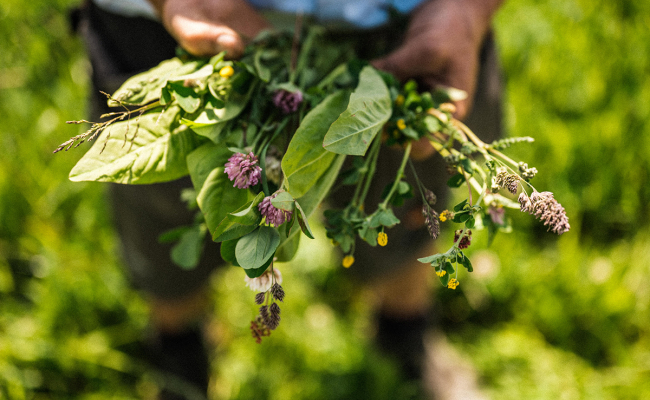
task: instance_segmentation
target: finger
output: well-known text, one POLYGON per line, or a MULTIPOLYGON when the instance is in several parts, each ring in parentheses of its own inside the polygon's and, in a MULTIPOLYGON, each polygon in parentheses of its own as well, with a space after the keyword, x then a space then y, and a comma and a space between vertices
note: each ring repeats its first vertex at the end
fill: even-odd
POLYGON ((432 56, 426 47, 418 45, 409 45, 407 44, 399 48, 385 57, 380 59, 374 60, 371 63, 374 67, 392 74, 399 80, 402 81, 412 78, 429 75, 432 71, 436 71, 442 68, 441 58, 432 56))
POLYGON ((236 58, 240 57, 244 49, 244 42, 239 34, 226 26, 213 24, 208 22, 194 20, 181 15, 177 15, 172 18, 171 24, 173 29, 171 30, 177 33, 177 39, 180 45, 187 51, 192 54, 199 56, 210 56, 226 50, 227 58, 236 58))

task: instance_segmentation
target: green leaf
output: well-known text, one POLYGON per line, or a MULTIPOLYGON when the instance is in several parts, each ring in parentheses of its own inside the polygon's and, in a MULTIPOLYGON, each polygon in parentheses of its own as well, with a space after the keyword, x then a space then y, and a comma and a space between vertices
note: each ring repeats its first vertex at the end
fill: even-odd
MULTIPOLYGON (((206 63, 203 61, 192 61, 185 63, 178 58, 174 58, 169 60, 164 61, 157 66, 143 73, 134 76, 129 79, 113 94, 113 98, 129 104, 138 105, 144 105, 160 98, 162 94, 162 89, 166 86, 168 81, 178 77, 193 73, 206 63)), ((118 106, 117 102, 110 100, 107 103, 112 107, 118 106)))
POLYGON ((295 204, 297 211, 293 216, 297 216, 298 221, 302 231, 305 235, 311 239, 314 239, 314 236, 308 223, 307 217, 304 212, 299 203, 295 201, 295 204))
POLYGON ((269 68, 263 64, 262 60, 263 50, 259 50, 255 53, 254 60, 255 72, 260 79, 265 82, 269 82, 271 78, 271 72, 269 68))
POLYGON ((465 227, 469 229, 470 229, 474 228, 475 224, 475 219, 471 214, 468 219, 465 222, 465 227))
POLYGON ((466 268, 468 272, 473 272, 473 268, 471 263, 468 257, 461 252, 462 258, 460 261, 461 264, 466 268))
POLYGON ((262 217, 257 207, 264 197, 264 193, 260 192, 252 201, 244 205, 234 212, 227 214, 225 218, 221 221, 213 233, 213 241, 220 242, 238 238, 252 232, 261 221, 262 217))
POLYGON ((144 184, 174 180, 187 175, 186 156, 203 142, 200 138, 184 126, 177 123, 176 118, 179 111, 179 107, 170 107, 162 114, 155 112, 145 114, 138 118, 115 123, 104 132, 93 146, 74 167, 70 173, 70 181, 90 181, 113 182, 127 184, 144 184))
POLYGON ((295 201, 293 197, 287 191, 281 191, 275 198, 271 199, 271 203, 275 208, 288 211, 294 211, 294 205, 295 201))
POLYGON ((463 210, 463 208, 467 205, 468 201, 468 199, 466 199, 464 200, 456 205, 455 205, 453 210, 456 212, 463 210))
POLYGON ((339 91, 327 97, 304 117, 299 127, 295 133, 283 158, 281 164, 288 190, 296 198, 303 196, 329 168, 336 156, 335 154, 324 149, 321 145, 329 127, 345 109, 349 98, 349 93, 345 91, 339 91))
POLYGON ((371 228, 367 225, 369 224, 364 224, 358 233, 359 237, 360 237, 370 245, 374 247, 377 246, 377 242, 378 230, 375 228, 371 228))
MULTIPOLYGON (((306 194, 296 200, 305 214, 305 221, 308 219, 321 203, 329 192, 330 188, 334 183, 345 160, 345 156, 340 155, 335 158, 330 167, 312 187, 306 194)), ((287 239, 283 241, 279 247, 278 251, 284 251, 284 246, 290 246, 293 237, 297 236, 297 230, 294 230, 287 239)))
POLYGON ((169 79, 169 82, 183 82, 187 80, 198 80, 206 78, 214 73, 214 67, 212 64, 211 59, 208 64, 204 65, 199 69, 191 73, 186 74, 173 77, 169 79))
POLYGON ((369 228, 376 228, 382 226, 389 228, 401 222, 393 213, 392 209, 388 208, 386 209, 379 209, 371 216, 369 224, 369 228))
POLYGON ((205 227, 198 225, 186 230, 182 235, 178 243, 171 248, 171 258, 174 263, 184 269, 192 269, 197 266, 201 258, 206 231, 205 227))
POLYGON ((210 94, 206 100, 206 107, 192 120, 182 119, 182 123, 189 126, 195 132, 199 135, 207 137, 217 144, 223 140, 221 132, 225 126, 225 122, 229 121, 237 117, 246 106, 249 101, 255 85, 251 85, 251 88, 244 95, 236 91, 231 91, 223 107, 218 108, 215 106, 221 106, 220 102, 210 94))
POLYGON ((374 138, 391 116, 392 109, 389 91, 381 77, 374 68, 367 66, 362 69, 359 79, 359 84, 351 96, 348 107, 330 127, 323 141, 323 146, 329 151, 340 154, 359 155, 364 155, 374 138))
POLYGON ((455 271, 452 265, 449 261, 446 261, 442 267, 442 269, 446 271, 446 274, 439 278, 441 282, 444 286, 447 286, 452 274, 454 274, 455 271))
POLYGON ((188 113, 193 113, 198 110, 201 104, 202 98, 193 88, 184 86, 182 82, 180 83, 172 83, 170 82, 167 87, 171 93, 173 93, 174 97, 182 109, 188 113))
POLYGON ((224 172, 224 165, 231 154, 226 148, 210 143, 206 143, 187 156, 187 164, 193 184, 197 194, 197 202, 205 217, 206 223, 214 238, 215 231, 227 214, 237 209, 250 200, 250 191, 235 188, 224 172))
POLYGON ((433 266, 435 266, 440 265, 443 260, 444 262, 445 256, 446 258, 445 254, 434 254, 434 255, 422 258, 419 258, 418 261, 424 263, 429 263, 433 266))
POLYGON ((463 174, 458 173, 458 174, 452 176, 447 182, 447 186, 451 187, 452 188, 457 188, 461 186, 465 181, 466 180, 463 174))
POLYGON ((276 257, 278 262, 288 262, 294 257, 298 250, 300 241, 301 235, 295 234, 291 234, 288 240, 286 235, 281 236, 281 244, 278 248, 276 252, 274 257, 276 257))
POLYGON ((254 269, 259 268, 265 264, 274 254, 280 242, 280 236, 277 230, 268 226, 259 226, 255 230, 239 239, 235 249, 236 259, 243 269, 254 269))
POLYGON ((264 265, 258 268, 254 269, 244 269, 244 271, 249 278, 256 278, 262 275, 268 268, 273 260, 272 256, 264 265))
POLYGON ((473 174, 474 171, 471 164, 471 160, 467 158, 465 158, 460 161, 460 162, 463 168, 467 173, 472 174, 473 174))
POLYGON ((225 241, 221 243, 220 250, 221 256, 223 260, 235 266, 241 266, 237 262, 235 252, 236 246, 239 238, 231 240, 225 241))

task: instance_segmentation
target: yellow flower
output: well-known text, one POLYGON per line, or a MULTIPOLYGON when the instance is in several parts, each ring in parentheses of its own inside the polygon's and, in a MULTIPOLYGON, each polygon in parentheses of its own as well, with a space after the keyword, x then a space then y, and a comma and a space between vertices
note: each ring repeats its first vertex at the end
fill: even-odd
POLYGON ((342 263, 342 264, 344 268, 348 268, 353 264, 355 260, 353 256, 351 255, 347 255, 343 258, 342 263))
POLYGON ((459 283, 456 278, 449 279, 447 287, 455 290, 459 283))
POLYGON ((439 270, 441 271, 436 271, 436 275, 439 277, 443 277, 446 273, 446 271, 444 270, 439 270))
POLYGON ((234 73, 234 68, 233 70, 232 66, 225 66, 219 71, 219 75, 224 78, 228 78, 232 76, 234 73))
POLYGON ((398 107, 404 104, 405 99, 403 95, 399 94, 395 100, 395 103, 398 107))
POLYGON ((450 218, 450 214, 451 214, 448 210, 444 210, 439 216, 439 220, 442 222, 444 222, 448 219, 450 218))
POLYGON ((384 246, 386 246, 388 241, 387 234, 383 232, 379 232, 377 240, 379 245, 383 247, 384 246))
POLYGON ((398 120, 397 120, 396 124, 398 128, 398 129, 403 130, 407 127, 406 126, 404 119, 400 119, 398 120))

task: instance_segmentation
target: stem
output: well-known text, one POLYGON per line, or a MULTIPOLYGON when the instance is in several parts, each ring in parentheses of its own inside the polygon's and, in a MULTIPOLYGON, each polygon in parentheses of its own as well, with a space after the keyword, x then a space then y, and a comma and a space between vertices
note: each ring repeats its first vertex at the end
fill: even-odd
MULTIPOLYGON (((360 197, 358 198, 355 196, 358 194, 356 190, 353 204, 357 207, 361 206, 365 201, 370 185, 376 169, 377 160, 381 145, 381 140, 380 135, 377 135, 369 156, 368 161, 366 165, 367 171, 364 178, 363 185, 363 190, 360 197)), ((361 186, 361 183, 357 188, 358 190, 361 186)))
POLYGON ((383 202, 379 206, 379 208, 385 208, 390 200, 403 176, 404 170, 409 157, 412 145, 412 141, 409 141, 405 149, 403 159, 396 175, 396 178, 387 196, 383 202))

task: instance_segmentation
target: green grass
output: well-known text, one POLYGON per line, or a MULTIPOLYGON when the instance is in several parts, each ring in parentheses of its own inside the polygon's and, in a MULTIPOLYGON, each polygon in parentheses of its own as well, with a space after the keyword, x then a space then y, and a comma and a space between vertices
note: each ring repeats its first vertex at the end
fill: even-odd
MULTIPOLYGON (((534 0, 508 1, 497 17, 496 28, 507 85, 506 116, 509 136, 533 136, 537 143, 513 147, 510 152, 541 171, 533 182, 537 188, 553 191, 567 210, 573 230, 558 239, 526 215, 514 215, 516 232, 499 236, 488 250, 480 232, 471 248, 475 273, 462 275, 457 291, 438 290, 435 294, 442 327, 456 348, 474 363, 486 392, 494 399, 642 399, 650 397, 650 291, 646 282, 650 272, 650 240, 648 229, 650 202, 650 41, 650 4, 643 0, 611 2, 580 0, 535 2, 534 0)), ((147 325, 147 309, 141 298, 130 289, 123 275, 102 184, 69 183, 66 176, 84 149, 53 155, 51 150, 78 131, 63 122, 84 117, 88 66, 80 41, 68 32, 65 12, 72 0, 18 2, 5 0, 0 3, 0 309, 0 399, 145 398, 154 393, 154 377, 130 354, 147 325)), ((210 330, 218 339, 213 369, 214 399, 289 399, 410 398, 414 389, 396 376, 395 369, 371 348, 372 322, 368 296, 340 276, 334 258, 319 257, 316 262, 311 254, 329 254, 329 245, 323 239, 302 251, 297 261, 282 268, 288 293, 281 328, 259 346, 250 339, 247 324, 254 314, 251 291, 243 286, 243 273, 233 268, 223 270, 212 280, 216 318, 210 330)))

